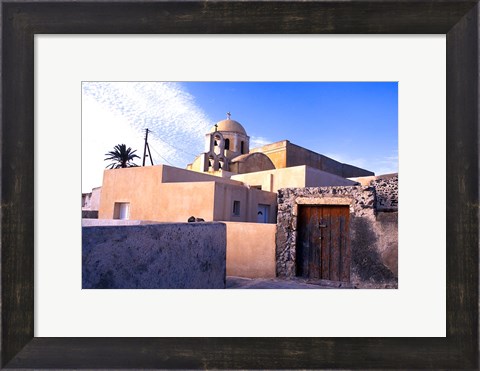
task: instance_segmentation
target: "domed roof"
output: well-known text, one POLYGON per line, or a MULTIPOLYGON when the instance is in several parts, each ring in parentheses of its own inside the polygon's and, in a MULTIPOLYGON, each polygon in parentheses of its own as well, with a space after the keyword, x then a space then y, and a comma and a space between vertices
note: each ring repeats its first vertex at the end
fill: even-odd
POLYGON ((255 172, 270 170, 274 170, 275 166, 269 157, 263 153, 257 152, 255 153, 250 153, 241 155, 234 158, 230 161, 230 166, 236 168, 235 172, 239 174, 255 172))
POLYGON ((220 121, 216 124, 217 128, 216 130, 215 126, 211 128, 210 132, 215 132, 215 130, 219 131, 227 131, 239 133, 245 135, 247 135, 245 130, 242 125, 238 122, 234 120, 229 119, 225 119, 225 120, 220 121))

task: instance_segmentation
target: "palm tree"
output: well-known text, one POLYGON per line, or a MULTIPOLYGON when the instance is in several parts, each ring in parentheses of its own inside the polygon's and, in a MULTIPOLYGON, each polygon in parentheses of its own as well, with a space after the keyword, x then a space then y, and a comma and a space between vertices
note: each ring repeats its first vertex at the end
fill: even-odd
POLYGON ((139 166, 132 162, 134 158, 141 158, 135 154, 136 150, 132 151, 130 147, 128 149, 125 144, 119 144, 114 147, 114 150, 107 153, 105 155, 110 157, 105 158, 104 161, 110 160, 114 162, 109 165, 105 167, 112 169, 132 167, 139 166))

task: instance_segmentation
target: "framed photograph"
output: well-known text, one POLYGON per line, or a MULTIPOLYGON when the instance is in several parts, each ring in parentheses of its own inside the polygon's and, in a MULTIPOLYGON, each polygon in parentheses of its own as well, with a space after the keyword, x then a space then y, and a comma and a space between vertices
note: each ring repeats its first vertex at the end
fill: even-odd
MULTIPOLYGON (((398 1, 312 2, 119 2, 2 2, 2 209, 2 261, 1 265, 2 321, 1 366, 8 368, 133 368, 221 368, 225 369, 278 368, 478 368, 478 71, 478 1, 432 1, 421 2, 398 1), (55 225, 53 221, 38 218, 39 178, 45 156, 38 156, 38 139, 43 135, 36 119, 44 107, 43 93, 38 95, 38 71, 36 63, 56 69, 56 63, 46 64, 36 48, 36 35, 91 35, 84 45, 94 51, 99 44, 95 40, 109 34, 182 35, 234 34, 274 34, 285 37, 283 45, 291 51, 296 47, 285 39, 289 34, 305 35, 304 43, 314 42, 307 34, 433 34, 446 35, 446 59, 439 64, 446 65, 446 199, 430 200, 428 189, 435 186, 434 163, 420 186, 418 207, 424 219, 439 204, 446 204, 446 219, 436 228, 426 228, 426 233, 446 234, 446 304, 439 303, 446 311, 446 337, 424 337, 412 334, 405 337, 324 337, 311 330, 307 338, 289 330, 282 333, 278 320, 304 326, 301 313, 307 313, 314 322, 315 312, 310 308, 283 306, 279 301, 271 321, 278 321, 272 338, 245 332, 208 337, 200 331, 194 334, 181 328, 159 333, 154 331, 145 337, 122 337, 122 326, 136 321, 118 318, 116 329, 112 334, 81 333, 80 338, 61 332, 66 337, 43 337, 34 324, 40 312, 45 314, 43 303, 37 303, 38 288, 45 282, 36 272, 36 266, 47 259, 58 265, 64 264, 63 255, 48 257, 36 254, 37 237, 57 232, 45 223, 55 225)), ((210 166, 216 171, 240 169, 241 164, 218 157, 216 146, 222 147, 224 153, 232 147, 240 157, 244 155, 248 137, 237 122, 232 121, 229 112, 225 121, 220 121, 211 135, 211 151, 199 156, 191 166, 210 166), (237 127, 232 138, 228 137, 234 123, 237 127)), ((207 328, 212 317, 202 316, 217 309, 215 301, 204 305, 200 302, 183 310, 185 327, 194 326, 199 316, 206 319, 200 328, 207 328)), ((346 311, 344 320, 334 319, 340 335, 361 315, 357 311, 346 311)), ((109 205, 105 212, 124 220, 133 211, 124 203, 109 205)), ((66 38, 63 46, 52 49, 60 61, 66 61, 65 55, 75 55, 66 38)), ((57 311, 69 311, 76 304, 58 291, 57 311)), ((441 289, 445 283, 427 281, 423 275, 418 283, 425 291, 441 289)), ((70 183, 55 171, 48 177, 60 190, 70 183)), ((232 218, 240 217, 245 204, 232 198, 232 218)), ((437 261, 420 254, 418 260, 426 269, 437 261)), ((59 329, 66 317, 56 316, 54 309, 51 315, 59 329)), ((230 46, 223 44, 222 58, 231 58, 230 46)), ((189 69, 187 64, 180 79, 190 81, 189 69)), ((239 323, 256 313, 250 307, 239 323)), ((262 155, 264 169, 271 165, 267 155, 262 155)), ((125 41, 124 45, 131 54, 136 46, 125 41)), ((231 320, 223 313, 218 313, 217 321, 231 320)), ((98 296, 108 309, 114 303, 98 296)), ((179 35, 173 42, 183 48, 182 39, 179 35)), ((236 306, 239 298, 231 297, 230 306, 236 306)), ((255 77, 252 68, 246 68, 249 78, 255 77)), ((264 205, 261 215, 272 215, 264 205)), ((111 282, 96 279, 96 286, 111 282)), ((65 150, 60 154, 53 152, 53 156, 66 157, 65 150)), ((415 313, 415 304, 409 303, 411 313, 415 313)), ((291 269, 285 261, 285 275, 291 269)), ((75 75, 74 62, 69 67, 75 75)), ((437 110, 445 110, 440 103, 437 110)), ((402 290, 378 290, 393 292, 402 290)))
MULTIPOLYGON (((82 289, 288 289, 362 289, 396 289, 398 285, 398 82, 333 82, 309 81, 290 81, 287 58, 275 56, 277 75, 289 81, 195 81, 82 81, 82 289), (124 244, 107 233, 129 233, 124 244), (145 243, 145 238, 132 237, 136 233, 152 235, 152 244, 145 243), (222 236, 214 222, 225 224, 226 236, 222 236), (166 236, 161 243, 154 229, 166 236)), ((231 78, 247 61, 240 59, 250 53, 259 59, 245 70, 265 70, 267 58, 278 52, 278 38, 249 37, 249 49, 242 51, 238 38, 227 41, 213 36, 204 39, 196 35, 195 40, 208 56, 229 47, 235 59, 229 62, 231 78), (259 45, 269 45, 268 56, 262 54, 259 45)), ((189 59, 181 53, 192 49, 181 36, 175 36, 177 48, 168 52, 163 37, 148 39, 153 49, 164 50, 163 61, 155 61, 153 70, 172 70, 160 64, 170 57, 180 60, 189 59)), ((53 74, 38 80, 38 96, 47 96, 42 87, 45 80, 53 90, 67 92, 55 83, 55 76, 63 75, 58 67, 53 74)), ((444 69, 431 69, 431 75, 423 77, 444 92, 444 69)), ((56 42, 54 37, 36 37, 39 65, 45 65, 41 49, 56 42)), ((327 52, 327 41, 316 38, 309 45, 327 52)), ((37 118, 38 126, 45 130, 50 120, 37 118)), ((282 38, 283 51, 294 40, 282 38)), ((195 69, 205 72, 209 67, 196 64, 195 69)), ((345 45, 346 39, 337 37, 337 44, 345 45)), ((81 57, 62 63, 71 66, 81 57)), ((87 60, 101 55, 95 51, 87 60)), ((409 85, 403 80, 404 95, 409 85)), ((136 59, 150 60, 136 53, 136 59)), ((110 69, 119 62, 110 61, 110 69)), ((83 70, 80 63, 74 71, 83 70)), ((369 42, 358 38, 357 43, 369 42)))

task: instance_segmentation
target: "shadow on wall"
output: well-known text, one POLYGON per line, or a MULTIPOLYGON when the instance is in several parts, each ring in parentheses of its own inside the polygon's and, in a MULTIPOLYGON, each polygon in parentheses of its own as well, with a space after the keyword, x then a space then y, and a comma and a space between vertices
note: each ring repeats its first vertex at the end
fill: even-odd
POLYGON ((351 222, 351 239, 352 253, 352 261, 351 266, 352 282, 357 281, 369 282, 377 284, 391 284, 397 282, 394 273, 387 267, 383 263, 377 247, 378 241, 377 236, 373 229, 369 220, 361 217, 352 217, 351 222))

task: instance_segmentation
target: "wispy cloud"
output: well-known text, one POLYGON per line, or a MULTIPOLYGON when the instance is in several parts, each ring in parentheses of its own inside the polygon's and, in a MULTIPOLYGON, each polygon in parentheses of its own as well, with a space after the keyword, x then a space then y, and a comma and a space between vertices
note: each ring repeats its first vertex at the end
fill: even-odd
POLYGON ((336 153, 326 153, 325 156, 329 157, 337 161, 348 164, 352 165, 372 171, 377 175, 387 174, 394 173, 398 172, 398 155, 393 155, 380 158, 376 158, 368 160, 364 158, 356 158, 336 153))
POLYGON ((101 184, 103 171, 106 164, 103 160, 105 153, 113 148, 116 144, 123 143, 137 150, 137 154, 142 156, 144 131, 146 128, 150 129, 149 142, 155 164, 165 163, 184 168, 198 154, 203 151, 204 135, 214 123, 196 103, 194 98, 177 83, 149 82, 83 82, 82 87, 82 189, 85 191, 101 184))
POLYGON ((250 136, 250 141, 249 145, 251 149, 261 147, 274 142, 264 137, 250 136))
POLYGON ((379 158, 376 162, 376 174, 378 175, 385 174, 394 173, 398 172, 398 154, 395 154, 395 155, 383 157, 384 158, 379 158))
POLYGON ((366 166, 368 166, 366 159, 360 157, 356 158, 350 157, 343 154, 333 153, 325 153, 324 155, 342 163, 344 163, 348 164, 362 168, 365 168, 369 170, 366 166))

